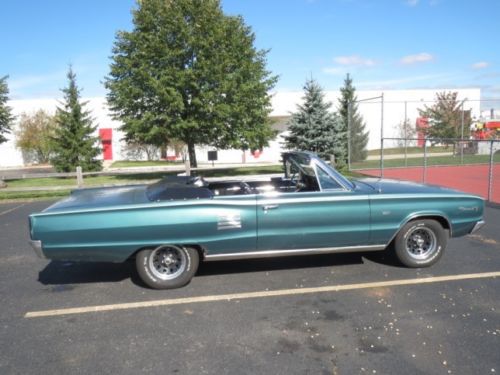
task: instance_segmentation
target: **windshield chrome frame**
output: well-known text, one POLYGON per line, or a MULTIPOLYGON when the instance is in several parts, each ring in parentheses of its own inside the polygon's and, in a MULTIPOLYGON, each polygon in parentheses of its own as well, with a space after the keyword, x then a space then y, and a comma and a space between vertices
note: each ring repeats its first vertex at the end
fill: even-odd
MULTIPOLYGON (((354 185, 331 166, 324 161, 315 154, 308 152, 289 152, 291 153, 286 153, 287 157, 283 160, 285 164, 287 159, 288 159, 299 169, 304 172, 299 162, 295 160, 294 155, 301 154, 309 159, 309 165, 314 171, 316 180, 318 184, 320 191, 351 191, 354 189, 354 185), (324 189, 321 185, 318 174, 318 168, 320 168, 336 182, 339 184, 340 188, 336 188, 324 189)), ((288 177, 287 169, 285 165, 285 177, 289 178, 288 177)))

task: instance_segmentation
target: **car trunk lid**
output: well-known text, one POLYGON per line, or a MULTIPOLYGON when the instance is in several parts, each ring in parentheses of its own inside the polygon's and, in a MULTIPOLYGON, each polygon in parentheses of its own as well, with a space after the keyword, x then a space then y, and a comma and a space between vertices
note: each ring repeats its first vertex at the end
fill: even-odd
POLYGON ((146 195, 146 185, 131 185, 129 186, 112 187, 102 188, 90 188, 73 190, 69 197, 57 202, 46 209, 42 212, 51 212, 71 210, 76 210, 100 207, 100 208, 132 204, 144 203, 149 202, 146 195))

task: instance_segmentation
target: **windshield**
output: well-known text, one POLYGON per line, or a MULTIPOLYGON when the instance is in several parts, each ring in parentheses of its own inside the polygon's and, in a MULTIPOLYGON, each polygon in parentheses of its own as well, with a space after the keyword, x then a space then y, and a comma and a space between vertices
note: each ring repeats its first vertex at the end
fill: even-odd
POLYGON ((355 188, 354 184, 345 177, 331 166, 328 164, 323 160, 318 157, 315 158, 315 159, 319 166, 320 166, 338 182, 348 189, 353 189, 355 188))
POLYGON ((299 170, 305 175, 317 178, 321 186, 321 190, 344 189, 354 189, 355 185, 351 182, 327 163, 316 155, 311 153, 301 152, 287 154, 285 157, 286 176, 291 177, 299 170), (314 164, 316 164, 316 171, 315 173, 314 164))

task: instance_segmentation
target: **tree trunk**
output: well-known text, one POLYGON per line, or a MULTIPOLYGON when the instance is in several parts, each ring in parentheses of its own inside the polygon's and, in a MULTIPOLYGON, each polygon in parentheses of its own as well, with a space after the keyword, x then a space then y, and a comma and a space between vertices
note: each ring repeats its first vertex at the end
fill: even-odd
POLYGON ((192 168, 197 168, 197 162, 196 158, 195 145, 193 142, 189 141, 188 144, 188 153, 189 157, 190 165, 192 168))

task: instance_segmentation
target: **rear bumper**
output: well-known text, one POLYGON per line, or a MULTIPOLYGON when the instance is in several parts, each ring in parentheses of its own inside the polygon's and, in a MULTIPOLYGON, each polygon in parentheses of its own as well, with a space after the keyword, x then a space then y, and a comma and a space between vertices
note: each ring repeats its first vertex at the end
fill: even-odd
POLYGON ((35 253, 39 258, 43 259, 47 259, 43 252, 42 241, 38 240, 30 240, 29 242, 32 247, 33 248, 35 253))
POLYGON ((485 221, 483 220, 481 220, 477 222, 476 223, 470 232, 471 233, 473 233, 477 231, 482 228, 485 224, 485 221))

